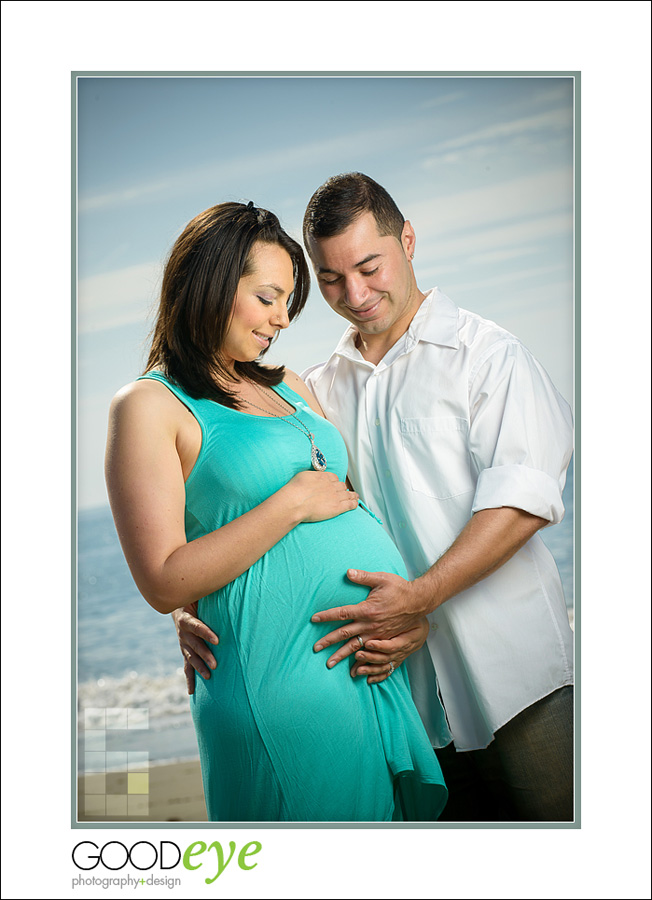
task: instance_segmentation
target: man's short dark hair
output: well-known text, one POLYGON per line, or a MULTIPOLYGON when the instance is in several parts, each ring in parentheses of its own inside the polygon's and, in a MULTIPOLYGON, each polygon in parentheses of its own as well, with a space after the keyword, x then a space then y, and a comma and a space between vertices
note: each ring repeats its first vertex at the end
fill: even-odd
POLYGON ((336 236, 345 231, 358 217, 367 212, 371 212, 375 219, 380 236, 393 235, 400 241, 405 220, 389 193, 380 185, 368 176, 358 172, 335 175, 327 180, 313 195, 308 204, 304 218, 303 229, 304 242, 307 248, 309 236, 316 239, 336 236))

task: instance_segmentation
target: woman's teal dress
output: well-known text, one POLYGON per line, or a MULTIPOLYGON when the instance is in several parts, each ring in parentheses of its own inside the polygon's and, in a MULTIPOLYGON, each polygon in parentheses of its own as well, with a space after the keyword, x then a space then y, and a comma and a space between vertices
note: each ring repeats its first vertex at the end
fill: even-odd
MULTIPOLYGON (((333 649, 316 653, 311 649, 318 638, 337 627, 332 623, 311 624, 313 612, 364 600, 369 589, 348 582, 347 568, 406 574, 401 557, 379 522, 361 506, 327 521, 299 524, 235 581, 199 601, 199 616, 218 634, 217 667, 207 681, 198 676, 191 704, 198 741, 208 816, 211 821, 350 821, 435 820, 445 804, 447 793, 437 760, 412 700, 404 665, 382 684, 369 686, 364 677, 351 678, 348 660, 329 670, 325 664, 333 649)), ((310 443, 306 435, 285 420, 247 414, 206 399, 194 399, 160 374, 146 375, 164 383, 195 416, 202 429, 202 449, 186 484, 186 533, 188 542, 209 533, 257 506, 301 471, 310 468, 310 443)), ((348 456, 342 438, 331 424, 313 413, 301 397, 283 383, 275 388, 309 427, 331 470, 345 480, 348 456)))

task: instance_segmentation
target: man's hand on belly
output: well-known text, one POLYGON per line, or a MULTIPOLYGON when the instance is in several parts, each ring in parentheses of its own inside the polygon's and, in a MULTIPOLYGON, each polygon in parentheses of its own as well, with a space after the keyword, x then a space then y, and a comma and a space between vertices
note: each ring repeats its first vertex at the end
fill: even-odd
POLYGON ((371 588, 366 600, 358 604, 334 608, 319 612, 312 616, 312 622, 337 621, 348 621, 345 625, 322 637, 314 646, 315 652, 338 643, 345 642, 326 662, 329 668, 362 648, 358 636, 364 642, 376 639, 390 639, 412 630, 428 611, 424 608, 421 593, 415 590, 413 584, 397 575, 383 572, 370 573, 351 569, 346 573, 350 581, 371 588))

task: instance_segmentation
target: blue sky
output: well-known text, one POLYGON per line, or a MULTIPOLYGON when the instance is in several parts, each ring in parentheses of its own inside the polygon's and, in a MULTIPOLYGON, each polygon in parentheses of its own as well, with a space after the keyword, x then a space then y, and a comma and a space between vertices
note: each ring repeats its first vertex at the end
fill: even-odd
MULTIPOLYGON (((460 305, 493 319, 520 337, 542 362, 567 400, 573 401, 573 79, 568 77, 283 77, 79 77, 78 78, 78 277, 79 393, 79 504, 84 508, 106 503, 102 464, 108 406, 114 392, 141 372, 165 256, 185 223, 201 210, 224 200, 250 200, 276 212, 289 232, 300 239, 302 215, 310 195, 329 176, 341 171, 363 170, 385 186, 417 230, 415 270, 421 290, 437 285, 460 305)), ((299 371, 329 355, 346 325, 313 290, 306 310, 267 356, 299 371)))

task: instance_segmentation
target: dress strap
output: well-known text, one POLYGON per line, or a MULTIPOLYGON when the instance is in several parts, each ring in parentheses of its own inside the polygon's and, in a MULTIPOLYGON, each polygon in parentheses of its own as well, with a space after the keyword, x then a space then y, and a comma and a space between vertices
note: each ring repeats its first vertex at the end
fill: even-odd
POLYGON ((205 434, 205 420, 202 411, 202 407, 209 401, 192 397, 183 390, 177 383, 173 381, 161 372, 154 370, 136 378, 136 380, 154 380, 159 382, 166 386, 189 410, 197 420, 202 430, 205 434))

